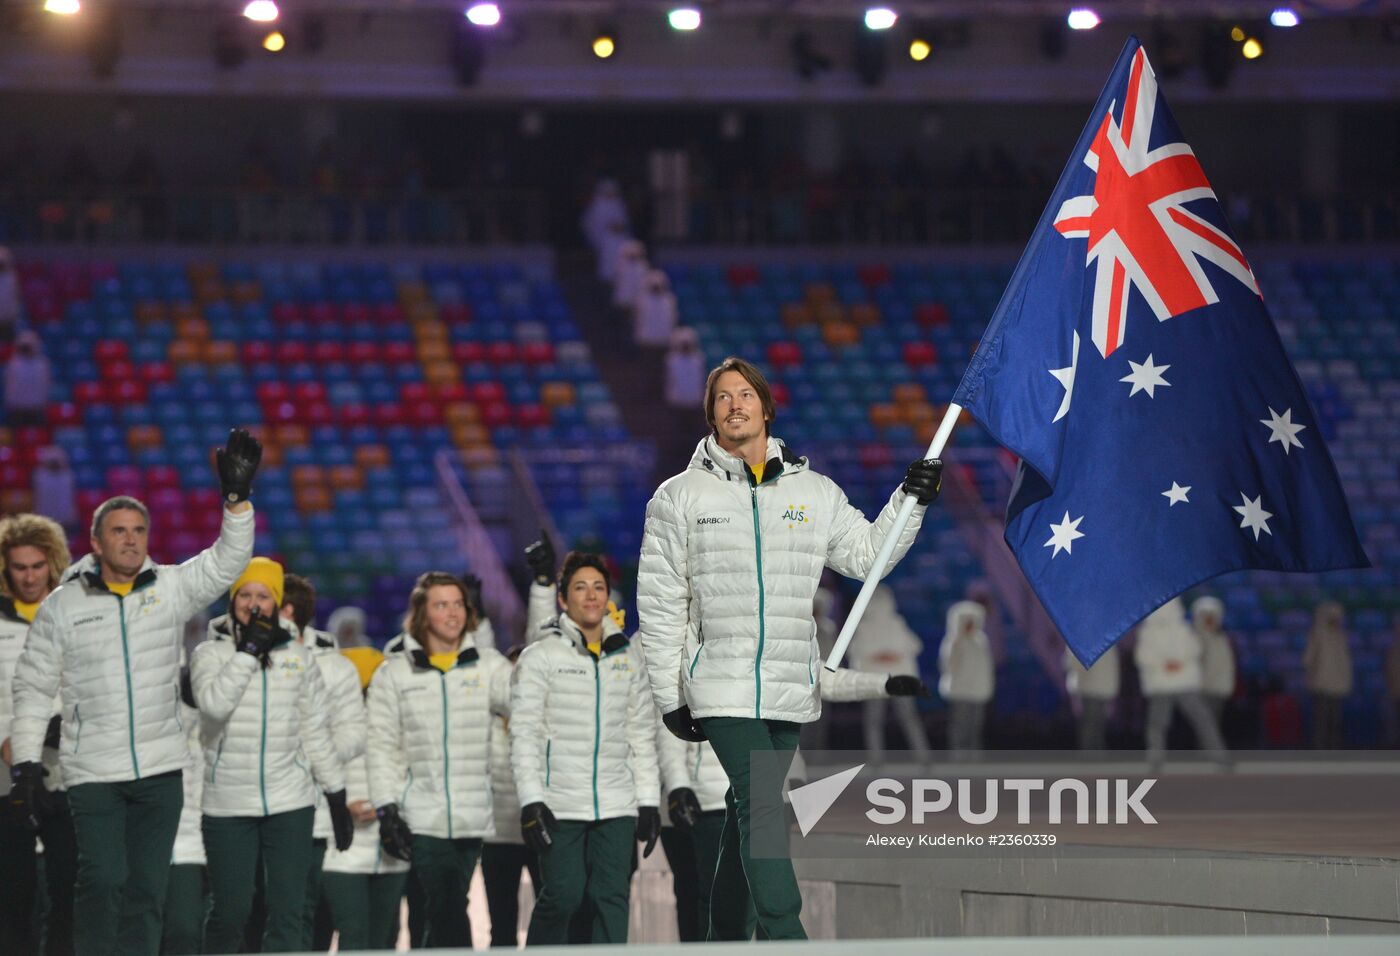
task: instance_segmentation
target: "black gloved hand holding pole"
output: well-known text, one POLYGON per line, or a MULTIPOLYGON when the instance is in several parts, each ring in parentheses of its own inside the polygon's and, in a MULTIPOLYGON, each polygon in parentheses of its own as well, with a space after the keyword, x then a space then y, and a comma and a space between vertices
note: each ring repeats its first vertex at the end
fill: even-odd
POLYGON ((920 505, 926 506, 937 500, 941 489, 941 476, 943 465, 941 459, 923 459, 911 463, 908 467, 902 489, 908 494, 914 497, 920 505))
POLYGON ((886 693, 892 697, 908 697, 931 698, 931 692, 928 686, 916 676, 910 675, 892 675, 887 680, 885 686, 886 693))
POLYGON ((521 808, 521 831, 525 844, 538 855, 548 851, 552 845, 552 832, 558 829, 558 824, 548 806, 542 802, 534 802, 521 808))

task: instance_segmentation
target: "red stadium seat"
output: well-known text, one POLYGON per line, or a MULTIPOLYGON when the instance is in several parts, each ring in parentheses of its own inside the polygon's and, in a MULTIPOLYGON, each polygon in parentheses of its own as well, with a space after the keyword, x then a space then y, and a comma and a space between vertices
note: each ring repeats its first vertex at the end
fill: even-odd
POLYGON ((494 403, 503 403, 505 399, 505 390, 501 383, 494 381, 480 381, 469 386, 472 400, 479 406, 494 403))
POLYGON ((775 406, 780 407, 787 407, 790 401, 790 394, 786 385, 777 382, 771 384, 771 393, 775 406))
POLYGON ((510 423, 512 418, 510 406, 503 402, 495 401, 481 406, 481 422, 488 427, 500 427, 510 423))
POLYGON ((176 468, 169 466, 153 466, 146 469, 145 476, 147 487, 153 490, 158 489, 178 489, 180 482, 179 473, 176 468))
POLYGON ((277 344, 275 348, 275 354, 277 361, 283 364, 297 364, 309 361, 309 349, 306 343, 298 341, 284 341, 277 344))
POLYGON ((802 361, 802 352, 797 343, 788 341, 778 341, 770 344, 768 348, 768 363, 775 368, 782 368, 800 365, 802 361))
POLYGON ((404 317, 403 309, 399 305, 392 303, 377 305, 374 310, 374 320, 379 323, 397 323, 403 321, 404 317))
POLYGON ((49 403, 47 413, 49 423, 54 427, 62 427, 81 424, 82 416, 78 406, 71 402, 49 403))
POLYGON ((313 344, 311 352, 312 361, 318 364, 342 363, 345 358, 345 348, 341 343, 330 341, 318 341, 313 344))
POLYGON ((442 406, 433 401, 425 399, 413 403, 407 407, 408 415, 411 423, 423 426, 440 424, 442 420, 442 406))
POLYGON ((382 405, 373 409, 372 415, 376 424, 382 427, 407 424, 408 417, 402 405, 395 403, 382 405))
POLYGON ((149 362, 142 364, 139 368, 138 373, 142 380, 149 384, 173 382, 175 377, 174 368, 165 362, 149 362))
POLYGON ((147 399, 147 384, 139 379, 127 379, 115 383, 112 389, 112 394, 116 403, 124 405, 143 404, 147 399))
POLYGON ((99 364, 99 371, 103 378, 110 382, 117 382, 136 378, 136 368, 130 361, 119 359, 99 364))
POLYGON ((257 385, 256 394, 259 401, 264 404, 286 402, 291 396, 291 388, 284 382, 264 382, 257 385))
POLYGON ((450 325, 470 323, 473 317, 471 307, 463 303, 451 303, 440 306, 439 315, 442 321, 450 325))
POLYGON ((436 400, 444 404, 464 402, 468 400, 469 394, 467 386, 459 381, 453 381, 432 386, 432 393, 436 400))
POLYGON ((243 344, 241 348, 242 359, 245 365, 259 364, 274 361, 274 349, 271 343, 260 341, 251 341, 243 344))
POLYGON ((525 363, 536 365, 541 364, 549 364, 555 362, 555 354, 553 344, 546 342, 537 342, 524 345, 521 349, 521 357, 525 363))
POLYGON ((730 287, 737 288, 758 284, 760 276, 757 266, 750 264, 736 264, 730 266, 725 273, 730 287))
POLYGON ((337 407, 336 412, 338 421, 344 426, 349 426, 369 424, 372 418, 369 407, 361 403, 348 403, 337 407))
POLYGON ((0 488, 13 489, 11 488, 28 489, 31 485, 31 469, 27 466, 12 462, 0 464, 0 488))
POLYGON ((80 516, 89 519, 98 506, 112 496, 106 489, 78 489, 75 498, 78 512, 80 516))
POLYGON ((322 400, 300 404, 301 412, 299 419, 302 423, 311 426, 317 426, 331 424, 334 419, 334 413, 330 404, 322 400))
POLYGON ((362 364, 380 361, 382 357, 379 343, 358 341, 350 344, 346 353, 348 361, 353 363, 362 364))
POLYGON ((320 324, 334 323, 339 317, 335 306, 329 303, 319 302, 308 306, 305 311, 308 321, 320 324))
POLYGON ((862 266, 856 271, 860 282, 868 288, 890 284, 891 274, 889 266, 883 263, 875 263, 862 266))
POLYGON ((128 343, 121 340, 103 340, 96 343, 93 352, 94 359, 99 363, 109 362, 119 360, 127 360, 129 356, 128 343))
POLYGON ((515 410, 515 422, 519 427, 526 428, 544 426, 550 423, 550 410, 543 405, 535 404, 518 405, 515 410))
POLYGON ((409 342, 390 342, 383 345, 382 352, 384 361, 391 364, 406 363, 416 363, 417 357, 414 344, 409 342))
POLYGON ((519 352, 514 343, 508 342, 492 342, 487 349, 488 358, 492 363, 501 364, 513 363, 519 360, 519 352))
POLYGON ((313 381, 296 384, 292 390, 293 399, 299 403, 307 403, 322 402, 326 400, 327 395, 325 386, 320 382, 313 381))
POLYGON ((938 327, 948 325, 950 316, 947 307, 942 303, 926 303, 918 306, 915 311, 915 318, 918 323, 927 327, 938 327))
POLYGON ((50 428, 42 426, 24 426, 15 430, 15 441, 22 448, 34 453, 39 448, 52 443, 52 433, 50 428))
POLYGON ((409 382, 402 384, 400 392, 400 400, 407 405, 419 402, 429 401, 431 397, 430 387, 424 382, 409 382))
POLYGON ((279 302, 273 306, 272 316, 276 324, 280 326, 293 322, 304 320, 304 312, 298 304, 289 302, 279 302))
POLYGON ((108 488, 112 489, 112 494, 127 494, 139 497, 144 497, 145 486, 143 473, 140 469, 133 466, 114 466, 107 469, 105 477, 108 488))
POLYGON ((76 383, 73 387, 73 401, 80 406, 104 402, 107 398, 107 387, 105 383, 98 381, 87 381, 76 383))
POLYGON ((299 423, 301 419, 297 406, 293 402, 285 400, 264 403, 263 407, 264 417, 269 423, 281 424, 286 423, 299 423))
POLYGON ((452 360, 462 365, 487 361, 487 351, 485 345, 479 342, 459 342, 453 344, 451 351, 452 360))
POLYGON ((342 313, 342 318, 345 323, 352 324, 369 321, 371 314, 369 307, 360 303, 351 303, 343 306, 342 313))
POLYGON ((937 351, 932 343, 915 341, 906 343, 903 350, 904 362, 912 367, 918 367, 936 364, 938 359, 937 351))

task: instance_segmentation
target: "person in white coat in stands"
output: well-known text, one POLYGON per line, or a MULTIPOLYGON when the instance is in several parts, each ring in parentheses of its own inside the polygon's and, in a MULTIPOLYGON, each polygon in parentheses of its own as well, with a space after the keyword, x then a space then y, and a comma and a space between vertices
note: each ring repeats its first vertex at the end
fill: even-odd
POLYGON ((636 344, 648 347, 663 347, 669 344, 671 333, 678 325, 678 311, 677 302, 666 273, 659 269, 652 269, 646 274, 636 299, 634 309, 634 323, 636 344))
MULTIPOLYGON (((876 589, 854 636, 849 655, 852 666, 856 671, 889 674, 918 674, 918 654, 924 646, 898 610, 893 589, 881 583, 876 589)), ((863 706, 863 724, 864 744, 872 762, 879 764, 884 759, 887 706, 892 706, 907 746, 921 763, 929 758, 929 742, 916 701, 911 697, 900 697, 890 702, 884 694, 866 700, 863 706)))
POLYGON ((324 792, 331 809, 336 846, 347 847, 354 832, 346 801, 344 769, 336 754, 327 719, 329 704, 320 669, 313 662, 310 650, 297 642, 294 627, 278 615, 283 599, 284 574, 280 563, 255 557, 231 588, 230 612, 209 622, 209 640, 195 648, 190 665, 192 691, 200 713, 205 765, 202 823, 212 900, 204 941, 204 953, 239 952, 255 894, 257 869, 263 870, 267 916, 262 945, 263 952, 293 952, 302 950, 306 890, 313 849, 313 828, 318 789, 324 792))
MULTIPOLYGON (((396 947, 400 929, 400 906, 409 870, 407 862, 389 854, 381 842, 377 815, 370 794, 367 757, 362 754, 351 759, 346 766, 348 807, 355 824, 353 843, 344 852, 333 847, 327 850, 323 866, 322 891, 331 911, 331 921, 338 936, 337 951, 391 950, 396 947)), ((368 670, 363 677, 363 689, 357 675, 357 692, 363 693, 373 672, 368 670)))
POLYGON ((644 281, 651 268, 647 258, 644 244, 635 239, 629 239, 621 245, 618 251, 618 260, 613 289, 613 305, 631 315, 643 286, 644 281))
POLYGON ((973 753, 982 750, 986 710, 995 690, 995 666, 990 642, 983 628, 986 613, 983 605, 975 601, 958 601, 947 612, 945 634, 939 648, 939 694, 949 705, 948 730, 948 748, 955 754, 973 753))
POLYGON ((659 783, 655 744, 655 725, 640 648, 630 643, 608 612, 610 580, 606 565, 598 555, 571 552, 564 560, 558 579, 558 602, 563 612, 543 627, 521 655, 512 678, 512 765, 521 806, 521 830, 527 845, 539 853, 543 887, 536 902, 527 937, 529 946, 566 943, 569 922, 586 898, 592 907, 592 943, 625 943, 627 939, 633 840, 646 844, 642 855, 649 855, 660 835, 659 783))
POLYGON ((1196 634, 1202 645, 1202 693, 1218 725, 1221 721, 1226 703, 1234 693, 1236 680, 1236 660, 1230 637, 1223 627, 1224 603, 1212 596, 1202 596, 1191 604, 1191 621, 1196 634))
MULTIPOLYGON (((359 675, 354 664, 340 652, 334 634, 313 627, 317 597, 314 585, 305 576, 285 574, 280 616, 291 623, 297 635, 296 641, 309 650, 313 662, 321 672, 328 705, 327 719, 337 758, 344 767, 365 753, 367 735, 367 717, 359 675)), ((330 946, 330 926, 325 924, 318 929, 316 916, 322 900, 321 878, 324 858, 334 834, 329 807, 321 796, 317 802, 313 833, 313 848, 305 901, 303 949, 323 951, 330 946)), ((328 924, 323 912, 321 923, 328 924)))
POLYGON ((471 636, 478 622, 463 582, 452 574, 438 571, 423 573, 415 582, 398 647, 375 672, 368 691, 369 729, 368 762, 370 794, 379 818, 381 843, 390 855, 412 863, 413 875, 424 893, 425 937, 428 947, 470 947, 471 936, 466 914, 468 887, 482 850, 483 839, 494 832, 490 761, 491 740, 498 716, 510 715, 510 663, 493 647, 478 647, 471 636))
POLYGON ((1313 624, 1308 636, 1303 658, 1305 685, 1312 699, 1312 746, 1316 749, 1340 748, 1344 740, 1342 722, 1345 699, 1352 693, 1354 679, 1353 666, 1345 624, 1345 611, 1341 604, 1326 600, 1315 609, 1313 624))
POLYGON ((1148 702, 1146 722, 1147 759, 1155 770, 1160 768, 1165 758, 1167 736, 1174 711, 1179 708, 1192 725, 1200 744, 1216 762, 1228 763, 1227 749, 1216 722, 1202 696, 1201 642, 1186 620, 1183 602, 1178 598, 1173 598, 1144 619, 1138 628, 1134 658, 1139 670, 1140 684, 1148 702))
POLYGON ((1077 745, 1080 750, 1104 750, 1107 743, 1107 722, 1110 708, 1119 695, 1121 686, 1120 659, 1116 645, 1112 645, 1095 661, 1092 667, 1086 669, 1069 648, 1065 649, 1063 661, 1067 692, 1078 704, 1077 745))

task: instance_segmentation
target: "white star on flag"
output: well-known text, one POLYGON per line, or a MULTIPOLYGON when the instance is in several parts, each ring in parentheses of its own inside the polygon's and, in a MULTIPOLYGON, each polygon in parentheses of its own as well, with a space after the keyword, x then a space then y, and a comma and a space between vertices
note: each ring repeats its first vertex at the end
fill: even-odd
POLYGON ((1080 344, 1080 338, 1076 329, 1073 333, 1073 347, 1070 366, 1066 368, 1047 370, 1065 387, 1065 394, 1058 410, 1052 422, 1059 422, 1069 411, 1073 392, 1080 344))
POLYGON ((1305 429, 1306 425, 1293 423, 1291 419, 1291 408, 1285 410, 1281 415, 1273 410, 1270 405, 1269 410, 1272 419, 1258 421, 1270 429, 1269 443, 1280 442, 1286 455, 1289 451, 1290 446, 1304 447, 1297 437, 1298 432, 1305 429))
POLYGON ((1051 523, 1052 537, 1043 545, 1048 548, 1053 546, 1052 559, 1058 555, 1061 550, 1072 554, 1072 541, 1086 535, 1076 530, 1084 516, 1071 520, 1067 510, 1060 524, 1051 523))
POLYGON ((1188 494, 1192 486, 1180 486, 1177 482, 1173 481, 1172 488, 1167 491, 1160 493, 1169 499, 1169 507, 1173 507, 1178 503, 1189 503, 1188 494))
POLYGON ((1241 529, 1252 529, 1257 542, 1261 531, 1272 534, 1271 530, 1267 524, 1267 519, 1271 518, 1273 514, 1264 510, 1262 506, 1262 495, 1258 496, 1252 501, 1241 492, 1243 506, 1234 506, 1234 510, 1242 516, 1241 529))
POLYGON ((1133 372, 1119 380, 1132 384, 1130 396, 1135 395, 1140 391, 1146 391, 1150 399, 1155 397, 1155 386, 1171 386, 1162 376, 1163 372, 1172 366, 1168 365, 1154 365, 1151 353, 1144 363, 1129 362, 1133 372))

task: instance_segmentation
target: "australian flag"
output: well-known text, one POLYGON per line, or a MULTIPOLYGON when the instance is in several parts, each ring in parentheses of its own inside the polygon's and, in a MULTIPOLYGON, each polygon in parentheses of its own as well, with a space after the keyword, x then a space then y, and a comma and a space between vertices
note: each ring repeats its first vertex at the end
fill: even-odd
POLYGON ((1249 568, 1314 571, 1367 566, 1333 463, 1297 375, 1282 347, 1247 259, 1232 237, 1219 202, 1160 94, 1154 73, 1136 37, 1126 44, 954 397, 1022 462, 1007 510, 1005 538, 1052 619, 1080 661, 1090 664, 1145 615, 1191 586, 1225 572, 1249 568))

